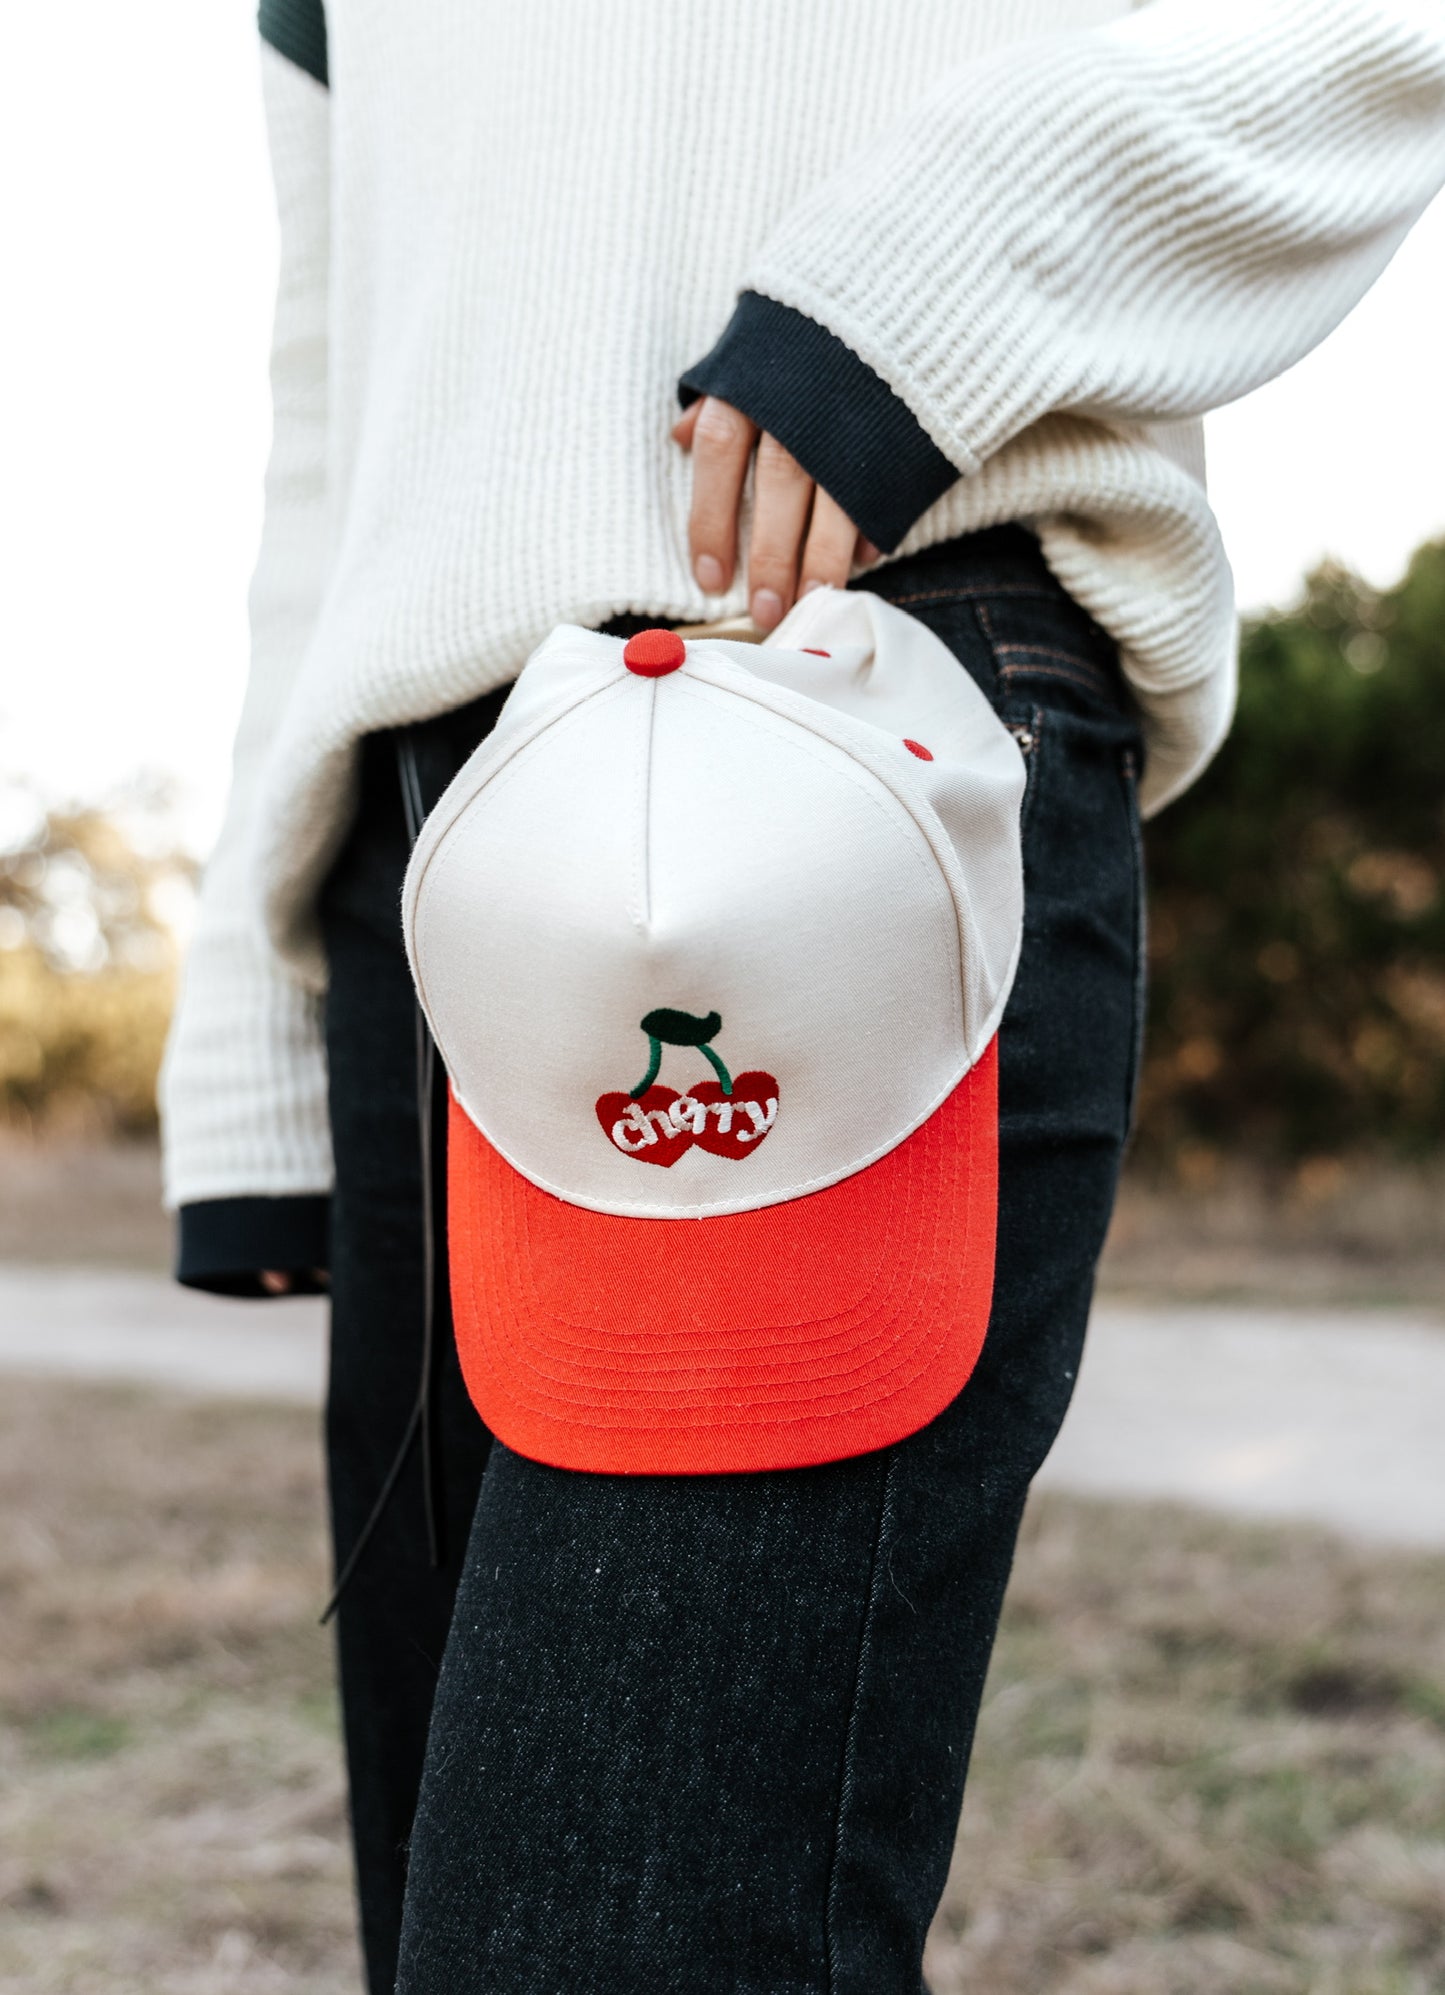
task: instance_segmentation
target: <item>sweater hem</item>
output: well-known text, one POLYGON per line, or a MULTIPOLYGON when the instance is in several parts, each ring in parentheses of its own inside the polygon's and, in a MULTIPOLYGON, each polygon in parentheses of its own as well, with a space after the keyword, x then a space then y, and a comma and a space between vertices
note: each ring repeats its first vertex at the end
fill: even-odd
POLYGON ((262 40, 324 87, 329 87, 328 37, 323 0, 259 0, 258 25, 262 40))

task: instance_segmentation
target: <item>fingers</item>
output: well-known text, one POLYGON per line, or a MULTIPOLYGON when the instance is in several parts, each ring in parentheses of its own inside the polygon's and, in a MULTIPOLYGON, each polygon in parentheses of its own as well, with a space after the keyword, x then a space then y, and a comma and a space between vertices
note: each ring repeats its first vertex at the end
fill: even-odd
POLYGON ((737 520, 747 468, 758 434, 756 426, 736 409, 714 397, 704 397, 674 428, 675 437, 692 416, 689 435, 694 462, 692 503, 689 524, 689 548, 695 576, 706 594, 718 594, 730 587, 737 561, 737 520))
POLYGON ((860 534, 836 502, 819 489, 788 450, 734 407, 715 397, 704 397, 690 406, 672 427, 672 439, 694 455, 694 472, 688 546, 696 580, 707 594, 719 594, 732 585, 738 558, 738 516, 750 459, 756 448, 752 530, 748 556, 749 609, 755 623, 766 632, 776 627, 801 592, 818 585, 844 586, 855 561, 866 564, 878 560, 878 550, 860 534))
POLYGON ((843 587, 847 582, 860 541, 857 529, 839 505, 820 488, 815 497, 801 569, 800 594, 815 586, 843 587))
MULTIPOLYGON (((262 1289, 270 1297, 281 1297, 294 1293, 296 1285, 292 1272, 280 1270, 265 1270, 260 1272, 259 1278, 262 1289)), ((326 1269, 312 1269, 308 1271, 311 1281, 320 1289, 329 1289, 329 1273, 326 1269)))
POLYGON ((753 514, 748 567, 751 617, 766 632, 778 624, 795 599, 800 555, 814 501, 814 482, 787 449, 768 433, 758 442, 754 481, 753 514))

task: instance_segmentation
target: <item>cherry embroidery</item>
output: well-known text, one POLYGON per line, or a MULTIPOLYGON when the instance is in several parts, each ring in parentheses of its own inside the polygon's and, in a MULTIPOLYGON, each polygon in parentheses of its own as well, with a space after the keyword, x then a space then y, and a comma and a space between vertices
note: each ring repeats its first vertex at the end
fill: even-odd
POLYGON ((617 1149, 644 1162, 670 1167, 695 1141, 689 1128, 679 1128, 672 1118, 672 1110, 681 1098, 676 1090, 661 1084, 651 1086, 640 1096, 618 1091, 605 1094, 596 1102, 597 1119, 617 1149))
POLYGON ((702 1017, 667 1007, 648 1012, 639 1026, 649 1041, 649 1064, 641 1080, 631 1090, 606 1092, 594 1104, 598 1121, 614 1147, 637 1160, 669 1168, 693 1145, 736 1162, 751 1154, 766 1137, 777 1116, 779 1089, 775 1077, 761 1070, 749 1070, 733 1078, 711 1044, 723 1024, 715 1010, 702 1017), (712 1066, 716 1078, 701 1082, 683 1094, 657 1080, 665 1044, 696 1048, 712 1066))
POLYGON ((778 1084, 770 1074, 753 1069, 734 1078, 732 1098, 725 1097, 718 1082, 704 1082, 690 1089, 690 1100, 700 1105, 701 1112, 692 1117, 694 1140, 699 1147, 720 1156, 740 1159, 750 1154, 769 1131, 776 1116, 778 1084))

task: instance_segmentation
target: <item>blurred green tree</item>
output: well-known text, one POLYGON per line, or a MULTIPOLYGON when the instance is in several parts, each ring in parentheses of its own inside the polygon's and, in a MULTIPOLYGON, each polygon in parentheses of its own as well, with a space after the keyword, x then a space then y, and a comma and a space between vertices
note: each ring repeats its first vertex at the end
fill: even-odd
POLYGON ((1381 592, 1330 565, 1310 576, 1300 608, 1251 623, 1243 633, 1239 714, 1231 739, 1196 788, 1147 831, 1151 889, 1151 1015, 1138 1141, 1145 1157, 1177 1157, 1192 1146, 1283 1162, 1377 1147, 1410 1158, 1441 1147, 1445 1131, 1445 542, 1420 548, 1398 586, 1381 592))

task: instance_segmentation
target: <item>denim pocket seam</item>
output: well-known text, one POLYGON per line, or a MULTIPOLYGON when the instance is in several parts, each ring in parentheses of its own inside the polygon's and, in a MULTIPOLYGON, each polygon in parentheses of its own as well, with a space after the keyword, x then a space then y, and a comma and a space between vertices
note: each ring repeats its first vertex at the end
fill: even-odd
POLYGON ((1045 678, 1070 678, 1090 691, 1113 694, 1117 684, 1104 667, 1072 650, 1057 650, 1046 644, 1002 644, 994 639, 994 649, 1001 675, 1013 672, 1036 672, 1045 678), (1034 658, 1052 658, 1052 664, 1034 664, 1034 658))
POLYGON ((1021 712, 1017 707, 1000 711, 999 718, 1013 737, 1025 762, 1026 778, 1019 819, 1021 840, 1026 836, 1031 818, 1038 781, 1039 760, 1047 722, 1047 710, 1032 704, 1021 712))
POLYGON ((976 620, 993 657, 1000 684, 1007 684, 1015 675, 1059 679, 1095 696, 1115 698, 1116 688, 1105 670, 1085 656, 1050 645, 1008 640, 1000 637, 986 603, 980 602, 975 607, 976 620), (1053 659, 1053 665, 1022 662, 1033 659, 1053 659), (1060 665, 1071 669, 1061 672, 1060 665))

